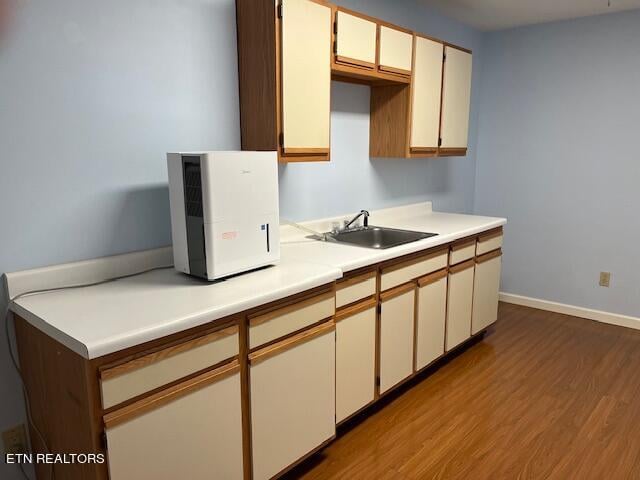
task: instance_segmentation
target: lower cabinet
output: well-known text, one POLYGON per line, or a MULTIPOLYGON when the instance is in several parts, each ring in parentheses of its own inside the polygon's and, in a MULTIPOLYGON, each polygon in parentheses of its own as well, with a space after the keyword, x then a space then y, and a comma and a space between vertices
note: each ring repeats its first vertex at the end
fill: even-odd
POLYGON ((413 373, 414 351, 415 283, 410 283, 395 288, 385 292, 381 293, 380 336, 380 393, 383 393, 396 385, 413 373))
POLYGON ((335 436, 335 324, 331 321, 249 354, 250 372, 253 480, 261 480, 271 478, 335 436))
POLYGON ((495 250, 484 255, 477 257, 475 270, 474 293, 471 334, 475 334, 486 328, 497 320, 501 266, 502 255, 501 250, 495 250))
POLYGON ((446 343, 445 348, 447 352, 471 337, 471 327, 474 281, 474 271, 475 261, 472 259, 450 268, 449 278, 447 308, 446 337, 446 343))
POLYGON ((416 328, 416 370, 420 370, 444 354, 447 299, 447 268, 418 280, 418 290, 416 328))
POLYGON ((242 425, 240 376, 238 361, 184 382, 105 416, 105 427, 107 440, 109 476, 111 480, 149 479, 160 480, 173 480, 186 477, 196 480, 214 479, 243 479, 242 425))
POLYGON ((341 422, 374 400, 375 392, 375 355, 376 333, 376 300, 372 299, 361 303, 340 313, 336 313, 336 424, 341 422))

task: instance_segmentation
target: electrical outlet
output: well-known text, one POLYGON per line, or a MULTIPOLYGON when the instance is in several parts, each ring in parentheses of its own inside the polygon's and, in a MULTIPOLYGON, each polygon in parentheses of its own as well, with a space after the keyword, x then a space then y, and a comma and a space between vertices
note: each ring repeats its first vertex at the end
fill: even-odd
POLYGON ((609 287, 610 285, 611 273, 609 272, 600 272, 599 286, 604 287, 609 287))
POLYGON ((5 454, 11 454, 26 453, 27 450, 26 445, 26 439, 25 428, 23 424, 21 424, 11 429, 7 430, 2 433, 5 454))

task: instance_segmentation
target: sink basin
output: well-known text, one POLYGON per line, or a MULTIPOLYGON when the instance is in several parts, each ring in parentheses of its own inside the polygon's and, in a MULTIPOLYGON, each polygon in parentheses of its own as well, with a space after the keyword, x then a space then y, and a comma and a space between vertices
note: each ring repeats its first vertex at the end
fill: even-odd
POLYGON ((435 233, 428 233, 398 229, 374 226, 369 226, 335 233, 328 233, 327 236, 337 242, 375 249, 384 249, 408 243, 438 235, 435 233))

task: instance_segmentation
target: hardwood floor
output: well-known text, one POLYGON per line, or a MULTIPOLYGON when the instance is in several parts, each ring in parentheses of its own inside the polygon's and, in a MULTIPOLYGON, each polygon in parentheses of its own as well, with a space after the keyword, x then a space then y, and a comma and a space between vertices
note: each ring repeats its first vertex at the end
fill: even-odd
POLYGON ((509 304, 501 304, 498 323, 484 338, 426 376, 421 376, 369 412, 357 417, 341 430, 336 441, 291 472, 286 478, 323 479, 562 479, 640 479, 640 332, 572 317, 509 304))

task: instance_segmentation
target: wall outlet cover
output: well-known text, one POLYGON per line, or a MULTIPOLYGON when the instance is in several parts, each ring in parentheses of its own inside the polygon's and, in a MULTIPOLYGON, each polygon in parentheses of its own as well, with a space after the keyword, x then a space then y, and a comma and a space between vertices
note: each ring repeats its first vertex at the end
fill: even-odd
POLYGON ((24 424, 21 424, 3 432, 2 436, 4 447, 4 452, 7 454, 11 454, 26 453, 26 436, 24 424))
POLYGON ((611 273, 609 272, 600 272, 599 286, 604 287, 609 287, 610 285, 611 273))

